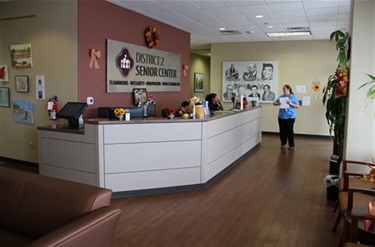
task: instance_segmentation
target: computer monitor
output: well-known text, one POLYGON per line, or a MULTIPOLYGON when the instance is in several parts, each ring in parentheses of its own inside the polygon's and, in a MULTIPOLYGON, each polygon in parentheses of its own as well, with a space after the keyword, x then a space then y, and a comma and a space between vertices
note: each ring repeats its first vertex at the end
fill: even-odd
POLYGON ((65 104, 65 106, 56 114, 57 118, 61 118, 66 119, 68 120, 68 124, 70 128, 78 128, 79 126, 79 119, 83 113, 84 113, 87 108, 87 103, 79 102, 69 102, 65 104))

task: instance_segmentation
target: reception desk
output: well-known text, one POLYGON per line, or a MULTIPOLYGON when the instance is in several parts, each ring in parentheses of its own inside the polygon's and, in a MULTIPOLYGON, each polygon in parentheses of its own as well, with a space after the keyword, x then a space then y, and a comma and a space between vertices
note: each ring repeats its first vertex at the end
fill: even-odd
POLYGON ((261 107, 257 107, 238 112, 221 112, 212 117, 201 119, 188 119, 176 118, 171 120, 163 118, 157 118, 129 121, 119 121, 103 119, 86 119, 83 130, 70 130, 56 126, 38 127, 39 151, 39 168, 41 174, 89 184, 112 189, 114 194, 133 195, 140 193, 163 191, 168 190, 203 188, 242 157, 254 147, 261 142, 261 107))

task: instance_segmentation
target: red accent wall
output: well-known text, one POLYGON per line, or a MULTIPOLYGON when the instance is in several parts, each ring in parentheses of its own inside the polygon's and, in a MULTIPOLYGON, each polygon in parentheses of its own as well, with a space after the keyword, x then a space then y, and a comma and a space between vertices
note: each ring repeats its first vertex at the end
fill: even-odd
MULTIPOLYGON (((78 7, 78 101, 85 102, 87 97, 94 97, 94 104, 90 106, 84 115, 84 118, 92 118, 97 117, 97 108, 103 106, 132 106, 132 93, 106 93, 106 40, 109 39, 130 43, 141 46, 145 46, 144 33, 145 29, 150 25, 156 27, 161 37, 157 49, 176 53, 181 55, 181 65, 190 63, 190 34, 145 16, 110 3, 103 0, 90 1, 84 0, 78 0, 78 7), (98 60, 100 68, 99 70, 89 68, 90 56, 90 50, 93 48, 101 51, 101 58, 98 60)), ((161 109, 169 107, 173 107, 177 109, 182 101, 189 99, 189 76, 184 77, 181 67, 181 92, 152 92, 153 97, 156 102, 156 112, 157 116, 161 116, 161 109)))

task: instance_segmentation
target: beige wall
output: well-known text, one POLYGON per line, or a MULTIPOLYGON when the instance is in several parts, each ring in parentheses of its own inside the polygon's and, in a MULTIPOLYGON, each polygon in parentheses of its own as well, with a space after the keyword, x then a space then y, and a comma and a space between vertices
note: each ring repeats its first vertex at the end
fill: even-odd
POLYGON ((12 108, 6 108, 0 107, 0 156, 20 160, 37 163, 37 134, 36 127, 53 123, 48 117, 47 106, 48 99, 55 95, 70 101, 76 101, 77 95, 77 1, 16 1, 0 3, 0 18, 7 18, 31 15, 36 15, 36 17, 30 18, 0 21, 0 64, 8 65, 10 82, 1 82, 0 86, 10 88, 10 99, 30 101, 33 103, 34 124, 32 125, 18 123, 14 122, 12 108), (32 50, 33 68, 11 68, 10 45, 17 44, 27 44, 31 44, 32 50), (35 87, 35 75, 45 75, 46 89, 46 100, 36 100, 35 87), (29 93, 15 93, 15 79, 16 75, 25 75, 29 77, 29 93))
POLYGON ((196 96, 199 97, 205 98, 206 95, 210 93, 210 58, 208 57, 203 56, 191 53, 190 64, 189 73, 190 71, 190 97, 196 96), (194 74, 197 73, 203 73, 204 75, 204 87, 203 92, 194 92, 194 74))
MULTIPOLYGON (((299 134, 324 135, 329 135, 327 123, 325 117, 325 109, 322 103, 322 89, 327 82, 328 76, 334 72, 337 66, 335 44, 328 41, 289 41, 285 42, 256 42, 250 43, 212 44, 211 49, 211 91, 216 92, 221 96, 222 90, 222 61, 278 61, 279 70, 278 87, 278 95, 282 94, 282 88, 283 84, 290 84, 294 91, 300 101, 304 95, 310 97, 312 105, 300 107, 297 112, 297 117, 295 125, 295 132, 299 134), (306 86, 306 93, 296 93, 296 85, 302 85, 306 86), (321 90, 317 92, 313 90, 313 81, 320 81, 321 86, 321 90)), ((278 132, 277 116, 278 108, 270 104, 263 104, 262 131, 278 132)), ((229 109, 232 104, 226 103, 224 108, 229 109)))
POLYGON ((370 161, 375 155, 375 102, 373 102, 366 107, 368 101, 364 100, 368 87, 364 89, 358 89, 361 85, 369 80, 366 74, 370 74, 375 75, 375 1, 371 0, 354 1, 352 31, 351 67, 348 108, 348 112, 347 131, 344 152, 344 156, 346 159, 370 161))

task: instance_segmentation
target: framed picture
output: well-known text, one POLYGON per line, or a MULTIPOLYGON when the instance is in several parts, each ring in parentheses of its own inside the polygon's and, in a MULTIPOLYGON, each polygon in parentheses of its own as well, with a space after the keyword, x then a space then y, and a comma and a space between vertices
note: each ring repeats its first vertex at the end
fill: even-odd
POLYGON ((16 68, 29 68, 33 67, 32 59, 31 44, 20 44, 16 45, 11 45, 10 48, 11 50, 12 66, 16 68))
POLYGON ((204 80, 204 74, 200 73, 194 73, 194 91, 197 92, 203 92, 204 80))
POLYGON ((8 82, 9 78, 8 80, 8 70, 7 65, 0 65, 0 82, 8 82))
POLYGON ((148 98, 147 97, 147 92, 146 88, 133 88, 133 93, 134 105, 137 106, 143 106, 145 102, 146 103, 148 98))
POLYGON ((5 87, 0 87, 0 106, 3 107, 10 107, 10 95, 9 88, 5 87))
POLYGON ((29 81, 28 76, 16 76, 15 78, 15 82, 16 92, 20 92, 24 93, 25 92, 29 92, 29 81))

